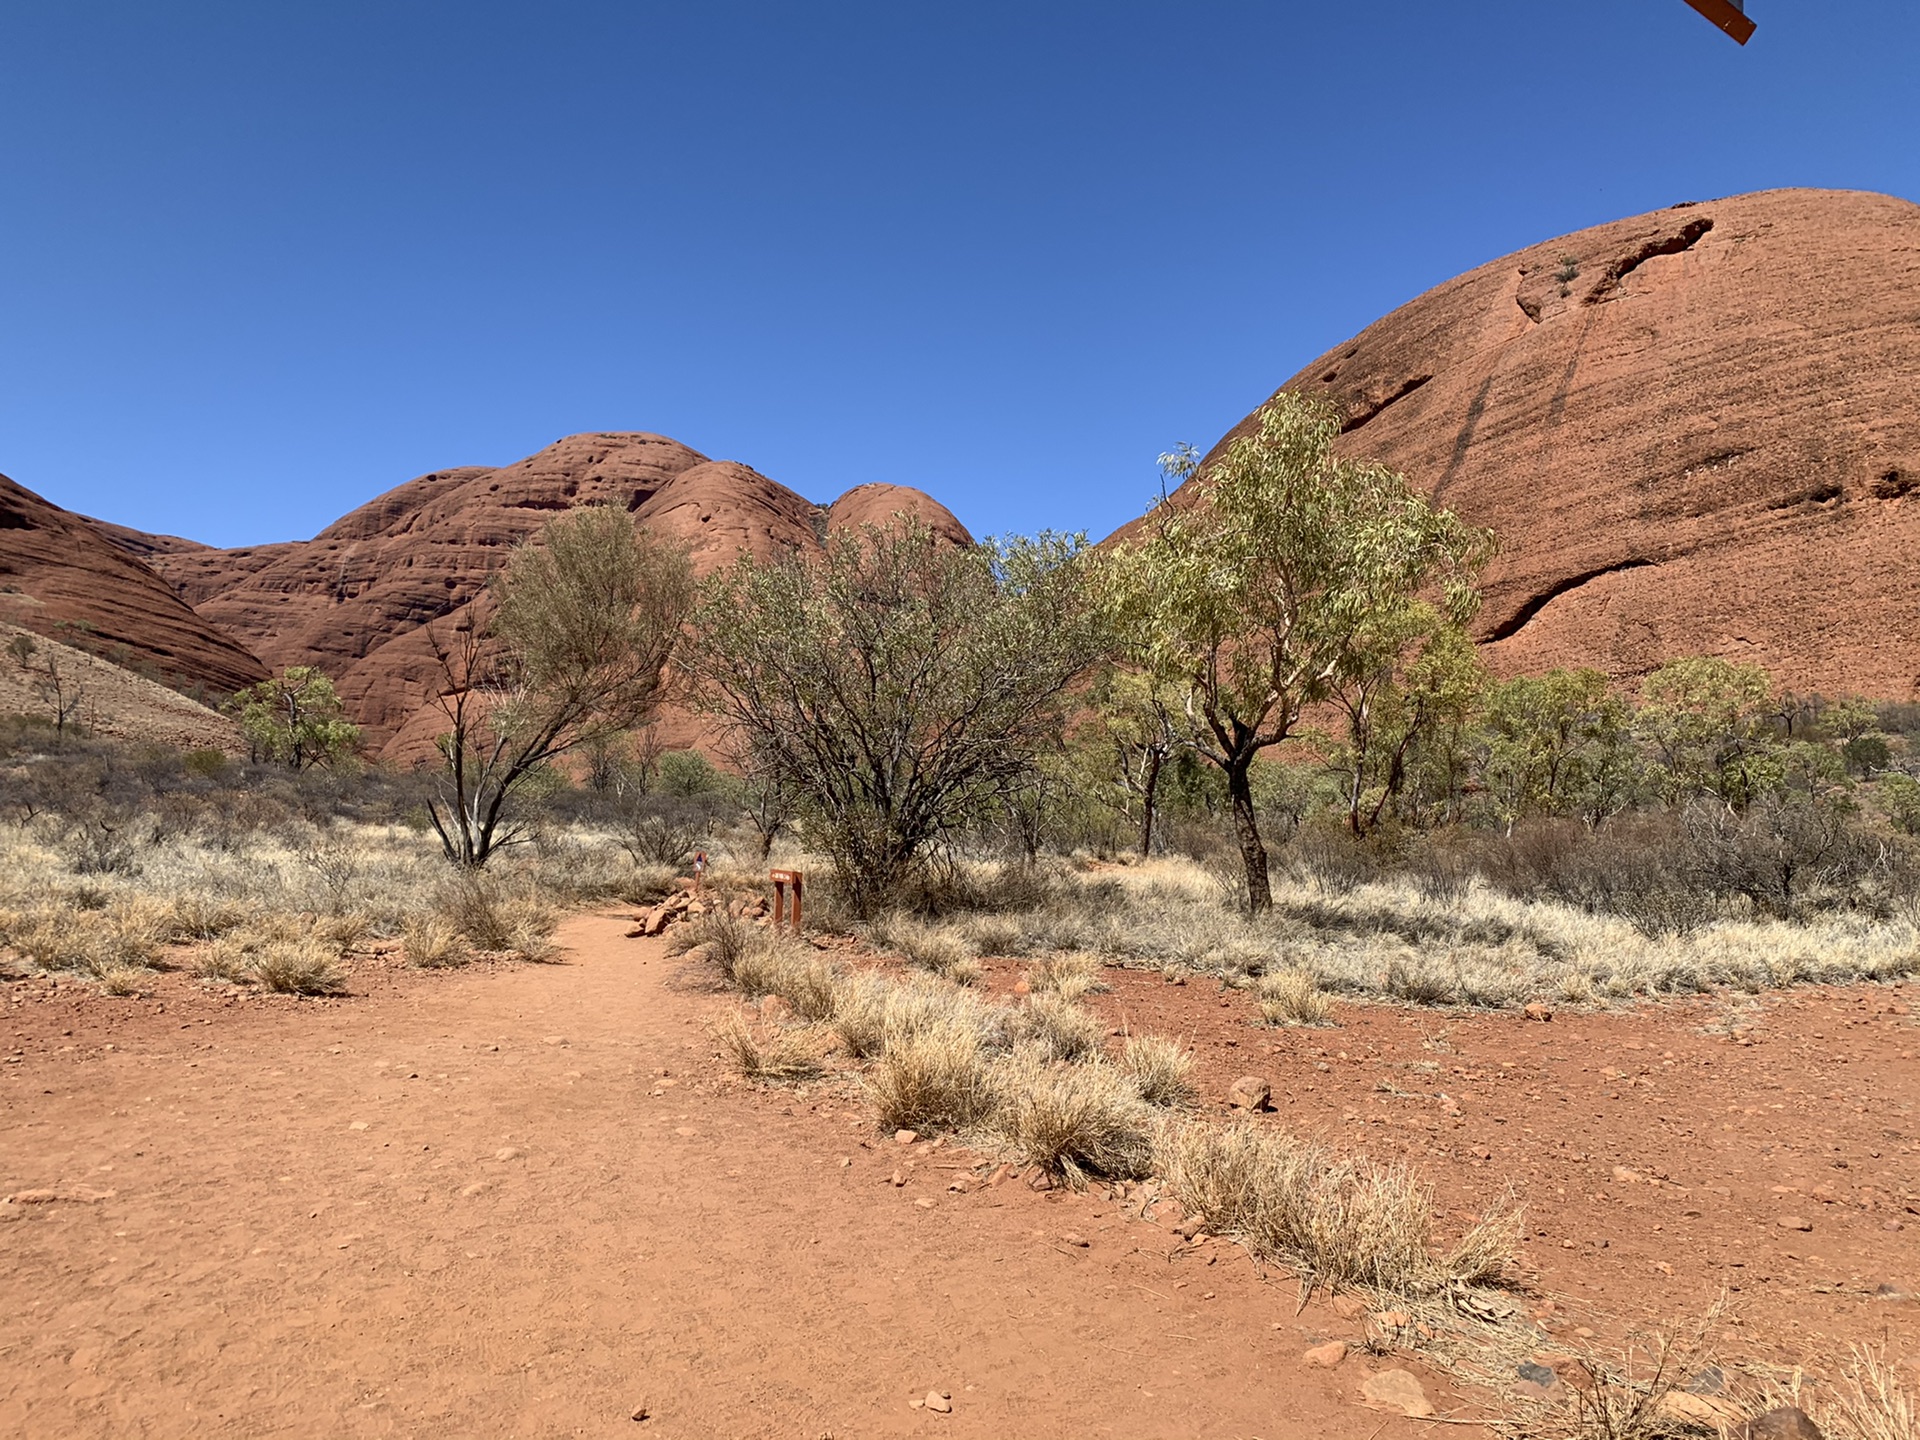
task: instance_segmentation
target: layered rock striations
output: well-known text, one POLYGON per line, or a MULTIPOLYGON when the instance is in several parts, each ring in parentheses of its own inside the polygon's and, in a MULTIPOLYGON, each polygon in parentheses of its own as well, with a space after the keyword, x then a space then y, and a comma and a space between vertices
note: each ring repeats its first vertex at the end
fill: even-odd
POLYGON ((1510 255, 1432 289, 1317 360, 1281 387, 1328 398, 1344 419, 1343 449, 1384 460, 1469 521, 1494 529, 1503 548, 1488 570, 1478 631, 1496 668, 1511 674, 1586 663, 1632 677, 1678 655, 1709 653, 1765 665, 1791 687, 1905 697, 1920 687, 1920 206, 1873 193, 1785 190, 1688 205, 1592 228, 1510 255))
POLYGON ((106 656, 178 688, 227 693, 265 677, 263 664, 230 634, 196 613, 136 552, 88 519, 60 508, 5 476, 0 476, 0 619, 106 656))

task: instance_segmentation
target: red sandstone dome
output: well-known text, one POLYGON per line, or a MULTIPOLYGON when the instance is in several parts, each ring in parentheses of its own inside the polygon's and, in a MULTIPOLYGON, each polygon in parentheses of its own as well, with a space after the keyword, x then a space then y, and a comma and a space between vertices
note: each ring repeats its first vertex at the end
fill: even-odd
POLYGON ((4 476, 0 476, 0 618, 120 660, 178 688, 201 687, 224 694, 265 677, 265 668, 241 643, 195 613, 165 580, 101 526, 54 505, 4 476))
MULTIPOLYGON (((920 491, 887 485, 859 486, 829 508, 819 507, 743 464, 711 460, 667 437, 633 432, 572 435, 509 467, 442 470, 408 482, 353 511, 309 541, 222 550, 156 545, 150 560, 208 620, 244 639, 272 665, 317 664, 330 675, 373 749, 398 757, 428 753, 441 721, 431 702, 441 677, 426 627, 430 621, 450 625, 519 542, 559 512, 592 503, 619 505, 656 533, 685 544, 702 574, 748 552, 763 560, 781 552, 816 551, 832 526, 884 520, 902 509, 956 542, 971 538, 952 515, 920 491)), ((683 717, 670 717, 670 740, 682 744, 695 733, 683 717)))
POLYGON ((1281 387, 1330 399, 1345 419, 1344 449, 1388 462, 1462 517, 1496 531, 1503 551, 1488 569, 1479 632, 1496 667, 1509 673, 1588 663, 1630 677, 1679 655, 1707 653, 1763 664, 1791 687, 1904 698, 1920 688, 1920 206, 1883 195, 1789 189, 1686 205, 1582 231, 1508 256, 1433 288, 1314 362, 1281 387))

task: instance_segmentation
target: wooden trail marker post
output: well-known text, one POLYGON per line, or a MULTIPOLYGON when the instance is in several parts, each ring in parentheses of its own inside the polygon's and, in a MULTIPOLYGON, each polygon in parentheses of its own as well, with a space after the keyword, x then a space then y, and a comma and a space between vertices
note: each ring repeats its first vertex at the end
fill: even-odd
POLYGON ((774 869, 769 873, 776 892, 773 910, 773 925, 776 930, 782 928, 788 888, 791 885, 791 911, 788 926, 795 935, 800 934, 802 914, 803 873, 796 870, 774 869))

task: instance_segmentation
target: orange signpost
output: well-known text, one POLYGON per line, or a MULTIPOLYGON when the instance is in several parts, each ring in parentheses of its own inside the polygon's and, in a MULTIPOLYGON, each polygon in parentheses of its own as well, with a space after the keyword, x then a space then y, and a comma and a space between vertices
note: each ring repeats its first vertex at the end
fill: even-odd
POLYGON ((774 869, 769 873, 776 892, 773 913, 773 925, 776 930, 782 927, 788 887, 791 886, 791 904, 790 919, 786 922, 793 933, 797 934, 801 931, 802 909, 803 873, 796 870, 774 869))

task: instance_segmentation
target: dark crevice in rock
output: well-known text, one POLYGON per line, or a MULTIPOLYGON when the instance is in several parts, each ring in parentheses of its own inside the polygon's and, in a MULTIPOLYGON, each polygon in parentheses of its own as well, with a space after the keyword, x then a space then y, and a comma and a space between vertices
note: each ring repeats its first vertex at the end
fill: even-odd
POLYGON ((1496 627, 1489 638, 1493 641, 1505 640, 1517 633, 1555 599, 1606 575, 1653 566, 1655 562, 1643 559, 1632 559, 1585 572, 1560 581, 1531 597, 1509 618, 1496 627))
POLYGON ((1768 503, 1766 508, 1770 511, 1781 511, 1809 504, 1826 504, 1843 498, 1843 488, 1837 483, 1827 482, 1768 503))
POLYGON ((1341 427, 1341 434, 1349 434, 1363 427, 1392 405, 1418 390, 1433 378, 1431 374, 1422 374, 1406 380, 1395 392, 1383 399, 1367 406, 1358 413, 1344 422, 1341 427))
POLYGON ((1597 304, 1613 297, 1624 278, 1649 260, 1661 256, 1679 254, 1691 249, 1713 226, 1712 218, 1702 217, 1687 224, 1676 234, 1648 241, 1613 263, 1599 282, 1585 298, 1585 304, 1597 304))

